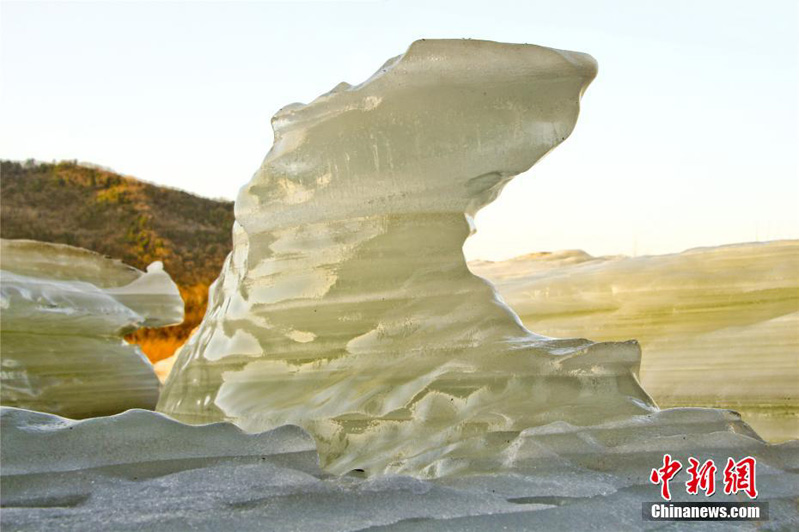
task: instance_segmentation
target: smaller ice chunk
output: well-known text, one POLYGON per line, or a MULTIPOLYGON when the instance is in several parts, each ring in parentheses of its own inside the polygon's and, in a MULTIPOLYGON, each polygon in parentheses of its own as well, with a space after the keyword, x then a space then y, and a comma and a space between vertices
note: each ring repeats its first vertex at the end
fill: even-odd
POLYGON ((0 264, 0 330, 3 348, 0 401, 4 405, 26 408, 78 418, 113 414, 132 408, 153 408, 158 398, 159 383, 152 366, 138 347, 125 343, 121 336, 144 326, 157 327, 180 323, 183 319, 183 302, 178 289, 159 262, 152 264, 145 273, 93 252, 69 246, 31 241, 2 240, 2 260, 0 264))

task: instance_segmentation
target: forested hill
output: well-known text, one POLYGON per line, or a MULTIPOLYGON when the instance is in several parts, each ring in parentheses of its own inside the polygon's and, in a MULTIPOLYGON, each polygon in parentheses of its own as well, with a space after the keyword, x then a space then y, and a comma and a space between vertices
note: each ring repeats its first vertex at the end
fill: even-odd
POLYGON ((198 197, 183 191, 162 187, 102 169, 73 162, 47 163, 1 161, 0 166, 0 237, 12 239, 21 238, 74 245, 105 254, 141 269, 156 260, 161 260, 187 300, 187 320, 183 325, 166 329, 155 336, 155 331, 143 331, 137 339, 153 361, 167 356, 199 322, 205 307, 208 285, 216 278, 231 247, 231 230, 233 222, 233 203, 198 197), (158 346, 148 344, 147 339, 155 341, 157 337, 164 337, 158 346))

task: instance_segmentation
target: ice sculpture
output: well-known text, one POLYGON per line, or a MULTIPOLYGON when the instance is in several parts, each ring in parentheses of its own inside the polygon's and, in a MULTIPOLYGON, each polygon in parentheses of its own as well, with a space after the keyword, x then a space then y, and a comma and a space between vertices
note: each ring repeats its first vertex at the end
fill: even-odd
POLYGON ((518 431, 557 420, 580 425, 650 413, 655 407, 635 378, 640 355, 636 342, 599 344, 584 340, 556 340, 529 333, 486 281, 471 274, 461 252, 475 212, 493 200, 508 180, 529 168, 570 134, 578 115, 580 97, 596 73, 596 62, 588 55, 533 46, 466 40, 421 40, 358 86, 341 85, 307 105, 291 104, 274 117, 275 144, 261 167, 237 199, 233 250, 211 291, 208 311, 199 329, 181 350, 159 400, 158 410, 192 424, 226 419, 251 432, 288 424, 300 424, 316 438, 324 467, 335 474, 357 469, 437 476, 470 466, 471 457, 508 452, 518 431))
MULTIPOLYGON (((226 423, 189 427, 153 412, 134 410, 116 416, 75 422, 51 415, 3 407, 0 412, 0 476, 2 503, 0 526, 5 530, 44 530, 57 526, 66 530, 312 530, 316 531, 395 530, 585 530, 605 531, 663 529, 664 523, 642 521, 641 503, 659 500, 660 488, 649 481, 650 470, 660 464, 666 451, 685 464, 689 455, 724 463, 728 457, 757 456, 758 500, 769 504, 769 521, 754 524, 773 530, 795 530, 799 524, 799 471, 799 447, 796 442, 775 446, 764 445, 731 413, 698 409, 665 411, 583 429, 559 422, 515 434, 512 451, 499 455, 485 454, 480 472, 430 481, 400 476, 369 478, 328 476, 319 469, 313 439, 296 427, 280 427, 264 434, 248 435, 226 423)), ((672 482, 673 501, 694 502, 741 501, 741 495, 724 495, 719 473, 717 493, 710 498, 686 494, 684 469, 672 482)), ((718 523, 692 523, 691 528, 718 530, 718 523)))
POLYGON ((131 408, 154 408, 158 397, 159 383, 152 366, 137 346, 128 344, 120 337, 143 326, 158 327, 179 323, 183 320, 183 303, 176 286, 158 262, 151 264, 145 273, 87 250, 64 245, 22 240, 1 240, 0 285, 2 373, 0 400, 2 404, 81 418, 116 413, 131 408))
MULTIPOLYGON (((575 122, 578 97, 594 73, 594 63, 586 56, 534 47, 467 41, 421 41, 360 87, 341 87, 306 107, 292 107, 277 116, 275 147, 239 201, 234 250, 214 287, 205 321, 178 355, 160 409, 192 423, 226 419, 258 434, 246 434, 226 422, 189 427, 157 413, 139 410, 77 422, 51 415, 10 408, 0 408, 1 526, 12 529, 66 528, 95 529, 225 529, 324 530, 458 530, 661 529, 663 524, 642 521, 641 502, 657 501, 660 489, 648 480, 666 452, 686 463, 688 455, 723 462, 748 455, 758 458, 758 501, 769 503, 769 528, 794 530, 799 522, 799 444, 767 445, 733 412, 703 409, 656 410, 633 376, 639 353, 636 344, 553 339, 529 334, 488 284, 467 270, 460 248, 470 229, 470 216, 496 194, 500 185, 564 138, 575 122), (432 479, 362 474, 398 471, 432 479), (283 423, 306 426, 315 442, 301 429, 283 423)), ((675 501, 698 501, 677 488, 688 477, 683 470, 673 481, 675 501)), ((718 489, 711 501, 740 501, 718 489)))
POLYGON ((526 327, 550 336, 585 337, 605 341, 635 338, 642 344, 641 382, 660 406, 705 406, 734 408, 765 438, 778 441, 799 437, 799 241, 776 241, 694 249, 678 254, 638 257, 594 257, 579 251, 533 254, 502 262, 470 262, 471 271, 494 282, 503 299, 518 313, 526 327))

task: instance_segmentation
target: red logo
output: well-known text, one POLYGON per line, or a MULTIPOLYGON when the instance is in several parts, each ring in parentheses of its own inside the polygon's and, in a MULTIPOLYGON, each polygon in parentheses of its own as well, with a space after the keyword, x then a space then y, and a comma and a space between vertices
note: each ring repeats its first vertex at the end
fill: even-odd
POLYGON ((729 494, 735 494, 741 491, 747 494, 750 499, 755 499, 758 495, 755 483, 756 467, 756 461, 754 457, 749 456, 737 462, 732 458, 728 458, 727 464, 724 470, 724 493, 729 494))
POLYGON ((658 469, 652 469, 650 476, 650 481, 654 484, 661 484, 661 497, 666 500, 671 500, 671 496, 669 488, 669 481, 682 469, 682 465, 678 460, 673 460, 669 454, 665 454, 663 458, 663 466, 658 469))
MULTIPOLYGON (((724 493, 729 495, 744 492, 750 499, 755 499, 758 495, 756 487, 756 459, 748 456, 736 462, 733 458, 729 458, 723 472, 724 493)), ((690 477, 685 484, 687 493, 695 495, 701 490, 708 497, 714 494, 716 490, 716 476, 717 468, 712 458, 703 463, 693 457, 688 457, 689 465, 686 471, 690 477)), ((671 495, 669 483, 683 467, 681 462, 672 458, 670 454, 664 454, 662 467, 651 470, 650 481, 656 485, 661 485, 661 495, 664 500, 671 501, 671 495)))
POLYGON ((686 483, 686 491, 690 494, 698 494, 699 489, 705 492, 705 496, 712 496, 715 492, 715 474, 717 469, 712 458, 700 466, 700 462, 693 457, 688 458, 690 465, 686 472, 690 475, 690 479, 686 483))

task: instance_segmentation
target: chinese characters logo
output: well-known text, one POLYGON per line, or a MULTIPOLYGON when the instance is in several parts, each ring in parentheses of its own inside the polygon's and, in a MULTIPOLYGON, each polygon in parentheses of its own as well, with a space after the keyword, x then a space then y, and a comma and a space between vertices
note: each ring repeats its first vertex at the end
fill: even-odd
MULTIPOLYGON (((751 499, 755 499, 758 495, 756 487, 756 460, 750 455, 738 461, 729 457, 723 472, 723 493, 730 495, 743 492, 751 499)), ((693 457, 688 457, 689 466, 686 470, 690 478, 685 484, 687 494, 697 494, 701 491, 708 497, 716 492, 716 475, 717 468, 713 460, 709 459, 703 463, 693 457)), ((664 500, 671 501, 670 482, 684 466, 680 461, 672 458, 670 454, 664 454, 662 467, 651 470, 650 480, 653 484, 661 486, 661 495, 664 500)))

